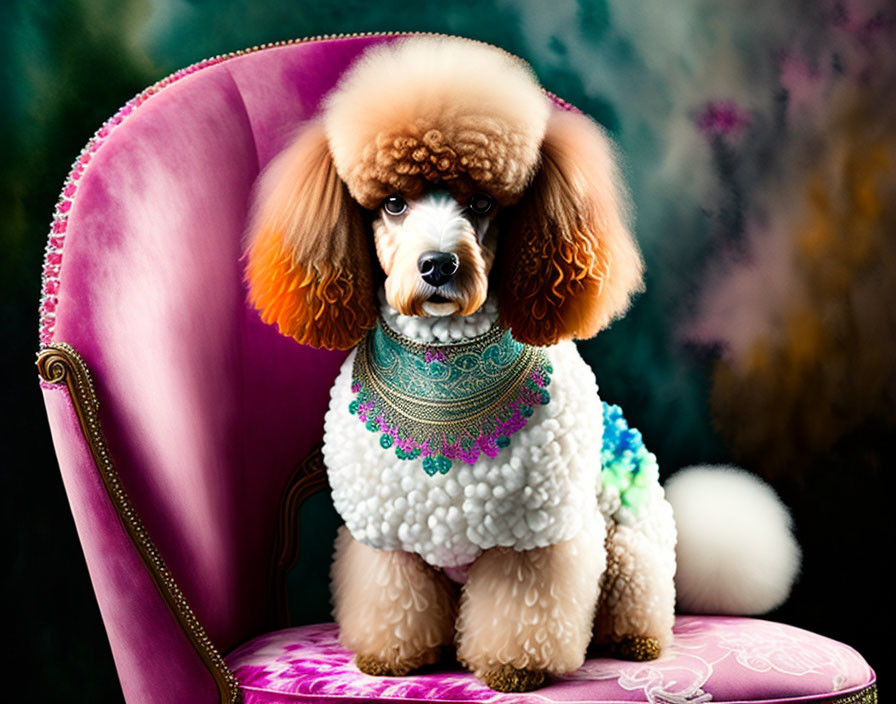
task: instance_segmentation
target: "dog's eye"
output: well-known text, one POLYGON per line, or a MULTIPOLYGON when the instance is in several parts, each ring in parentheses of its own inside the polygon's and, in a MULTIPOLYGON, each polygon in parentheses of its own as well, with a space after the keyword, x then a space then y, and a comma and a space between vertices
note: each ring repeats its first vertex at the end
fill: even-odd
POLYGON ((389 215, 399 215, 405 212, 407 205, 404 199, 397 195, 393 195, 386 198, 383 203, 383 208, 389 215))
POLYGON ((494 204, 494 200, 489 196, 485 194, 476 194, 471 199, 468 206, 473 213, 477 215, 485 215, 490 212, 494 204))

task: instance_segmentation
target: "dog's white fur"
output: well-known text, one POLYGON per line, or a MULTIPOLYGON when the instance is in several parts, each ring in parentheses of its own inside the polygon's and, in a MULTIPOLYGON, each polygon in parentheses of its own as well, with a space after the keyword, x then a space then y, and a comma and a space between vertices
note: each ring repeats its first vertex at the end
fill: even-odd
POLYGON ((666 491, 675 511, 675 521, 678 528, 678 570, 675 577, 679 606, 684 612, 731 614, 761 614, 780 606, 787 597, 799 571, 801 551, 793 535, 791 516, 771 487, 752 475, 731 466, 696 466, 679 471, 666 482, 666 491))

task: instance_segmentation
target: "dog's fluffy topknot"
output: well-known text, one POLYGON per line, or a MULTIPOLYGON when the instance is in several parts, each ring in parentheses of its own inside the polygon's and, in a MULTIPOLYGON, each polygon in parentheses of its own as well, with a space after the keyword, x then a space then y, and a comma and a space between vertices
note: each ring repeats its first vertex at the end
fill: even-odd
POLYGON ((552 106, 526 63, 500 50, 474 41, 452 38, 412 37, 370 49, 347 73, 325 103, 324 124, 337 171, 357 201, 367 208, 377 208, 386 196, 397 193, 417 198, 427 184, 442 182, 460 198, 476 190, 486 191, 504 205, 517 201, 532 178, 539 162, 539 149, 552 106))

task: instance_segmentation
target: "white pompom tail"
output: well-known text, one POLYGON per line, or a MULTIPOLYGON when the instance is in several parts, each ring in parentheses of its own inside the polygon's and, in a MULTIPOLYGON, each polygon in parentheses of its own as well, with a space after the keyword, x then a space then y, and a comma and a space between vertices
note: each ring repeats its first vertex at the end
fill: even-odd
POLYGON ((782 604, 787 598, 799 571, 801 552, 793 534, 790 514, 772 488, 753 475, 731 466, 694 466, 679 471, 668 480, 665 486, 666 496, 673 508, 678 535, 676 585, 678 610, 684 613, 754 615, 765 613, 782 604))

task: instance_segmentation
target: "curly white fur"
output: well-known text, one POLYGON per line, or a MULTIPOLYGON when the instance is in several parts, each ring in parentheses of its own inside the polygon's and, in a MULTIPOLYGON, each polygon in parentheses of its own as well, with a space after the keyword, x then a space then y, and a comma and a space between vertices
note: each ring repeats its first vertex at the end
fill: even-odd
POLYGON ((552 402, 537 408, 526 427, 513 436, 510 446, 493 459, 483 456, 471 467, 458 461, 446 475, 427 476, 419 460, 402 460, 380 446, 378 434, 368 432, 348 408, 352 400, 351 381, 354 352, 347 358, 331 391, 331 405, 325 419, 324 454, 336 507, 355 539, 377 549, 414 551, 434 566, 460 566, 472 562, 482 551, 499 545, 522 551, 551 545, 573 538, 582 528, 583 517, 596 513, 600 473, 601 405, 593 372, 577 353, 571 341, 548 350, 554 371, 550 388, 552 402))

